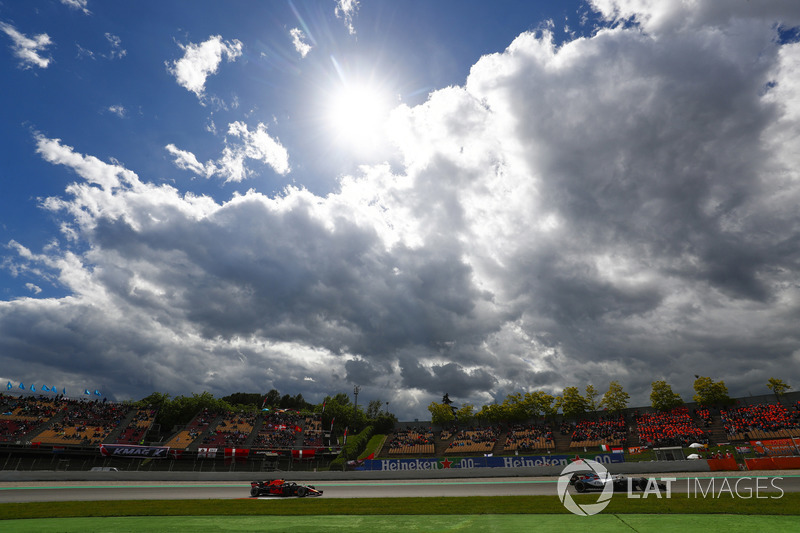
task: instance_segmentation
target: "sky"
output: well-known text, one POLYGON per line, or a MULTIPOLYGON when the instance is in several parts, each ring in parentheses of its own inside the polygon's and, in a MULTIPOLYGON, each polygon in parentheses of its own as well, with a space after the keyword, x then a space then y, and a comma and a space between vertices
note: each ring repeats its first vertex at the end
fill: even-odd
POLYGON ((359 404, 381 399, 401 420, 426 419, 428 405, 447 392, 456 405, 500 402, 510 393, 593 385, 603 393, 613 379, 631 394, 631 405, 648 405, 651 382, 664 379, 689 402, 696 374, 725 382, 732 396, 764 395, 770 376, 800 388, 800 32, 800 5, 792 0, 660 2, 650 0, 526 1, 325 0, 100 2, 95 0, 0 0, 0 383, 40 390, 42 385, 76 396, 95 390, 112 400, 140 399, 155 391, 176 395, 280 391, 314 401, 360 386, 359 404))

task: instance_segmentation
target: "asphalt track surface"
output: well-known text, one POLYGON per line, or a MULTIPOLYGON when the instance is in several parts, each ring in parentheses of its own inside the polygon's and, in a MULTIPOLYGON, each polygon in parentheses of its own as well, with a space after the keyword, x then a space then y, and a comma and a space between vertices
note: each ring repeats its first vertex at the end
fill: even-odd
MULTIPOLYGON (((239 481, 233 482, 98 482, 77 481, 73 482, 0 482, 0 503, 33 502, 127 500, 216 499, 249 498, 249 483, 239 481)), ((557 477, 527 477, 499 478, 482 478, 407 480, 334 481, 302 482, 324 491, 324 498, 427 497, 452 496, 490 496, 557 495, 557 477)), ((676 478, 670 485, 672 493, 698 496, 711 494, 727 496, 729 491, 740 496, 749 494, 753 497, 777 498, 783 492, 800 492, 800 474, 792 472, 733 472, 729 473, 689 473, 651 474, 647 476, 657 479, 676 478)), ((262 497, 266 501, 277 501, 282 498, 262 497)))

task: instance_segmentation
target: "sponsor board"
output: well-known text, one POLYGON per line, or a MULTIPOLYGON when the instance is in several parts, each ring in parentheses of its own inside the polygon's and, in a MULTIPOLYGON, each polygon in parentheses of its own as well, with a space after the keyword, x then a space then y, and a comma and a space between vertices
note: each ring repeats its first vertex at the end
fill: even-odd
POLYGON ((131 457, 162 458, 168 458, 170 447, 143 446, 135 445, 122 445, 100 444, 100 451, 101 455, 106 456, 131 457))
MULTIPOLYGON (((487 468, 518 468, 556 466, 565 466, 574 460, 575 456, 565 455, 546 455, 542 456, 477 457, 455 457, 404 459, 382 459, 364 460, 355 470, 396 471, 487 468)), ((624 455, 612 453, 594 455, 593 460, 604 464, 624 462, 624 455)))
POLYGON ((778 456, 793 456, 797 451, 793 438, 786 438, 784 439, 774 439, 768 440, 750 441, 751 446, 754 448, 755 452, 763 455, 778 456))
POLYGON ((199 447, 197 453, 197 458, 215 458, 219 449, 215 447, 199 447))

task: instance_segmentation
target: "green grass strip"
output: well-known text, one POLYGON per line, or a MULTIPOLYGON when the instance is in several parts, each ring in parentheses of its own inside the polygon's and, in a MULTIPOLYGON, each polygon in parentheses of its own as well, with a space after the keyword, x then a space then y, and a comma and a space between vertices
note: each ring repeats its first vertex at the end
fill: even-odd
MULTIPOLYGON (((351 499, 343 498, 289 499, 277 501, 266 501, 254 499, 158 500, 141 500, 5 503, 0 505, 0 519, 137 516, 240 516, 389 515, 463 515, 504 514, 569 514, 556 496, 473 496, 468 497, 410 498, 371 498, 351 499)), ((602 514, 708 514, 753 515, 800 515, 800 493, 786 493, 780 498, 740 499, 724 495, 719 498, 689 498, 684 494, 674 494, 671 499, 650 497, 646 499, 628 499, 619 494, 613 498, 602 514)), ((573 498, 579 503, 596 503, 597 495, 578 495, 573 498)))
POLYGON ((79 533, 122 531, 135 533, 158 531, 162 533, 193 531, 211 532, 226 531, 295 532, 299 531, 328 532, 378 531, 385 533, 413 531, 430 532, 488 531, 500 533, 514 533, 522 531, 552 531, 606 533, 621 531, 656 531, 663 533, 692 531, 738 533, 751 533, 755 531, 768 531, 772 533, 797 532, 797 518, 789 516, 674 515, 629 515, 601 514, 589 517, 579 517, 572 515, 457 515, 391 516, 384 515, 364 516, 311 516, 307 517, 261 516, 240 516, 122 517, 12 520, 1 523, 4 533, 20 533, 48 531, 79 533))

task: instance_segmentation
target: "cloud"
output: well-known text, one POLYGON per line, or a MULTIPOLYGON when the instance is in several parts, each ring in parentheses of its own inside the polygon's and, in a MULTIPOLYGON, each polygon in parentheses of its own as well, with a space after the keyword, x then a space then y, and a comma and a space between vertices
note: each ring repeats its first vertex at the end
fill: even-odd
POLYGON ((351 35, 355 35, 356 31, 354 25, 353 20, 359 8, 359 0, 336 0, 335 14, 337 18, 343 19, 348 30, 351 35))
POLYGON ((85 15, 89 15, 92 13, 88 9, 88 0, 61 0, 61 3, 73 9, 81 10, 85 15))
POLYGON ((692 2, 660 2, 656 0, 589 0, 593 7, 609 21, 617 22, 634 21, 648 31, 660 32, 674 30, 684 31, 691 27, 725 26, 737 19, 759 19, 771 22, 777 22, 791 27, 800 24, 800 13, 796 7, 782 0, 765 0, 758 2, 744 2, 722 3, 712 0, 696 0, 692 2))
POLYGON ((108 107, 108 111, 117 116, 120 118, 125 118, 127 115, 126 109, 121 105, 112 105, 108 107))
POLYGON ((78 44, 76 42, 76 48, 78 49, 78 53, 77 57, 82 58, 87 57, 90 59, 95 60, 95 53, 90 50, 84 48, 78 44))
POLYGON ((294 28, 290 30, 290 36, 292 37, 292 41, 295 48, 302 58, 305 58, 312 48, 312 46, 305 42, 305 35, 302 30, 298 28, 294 28))
POLYGON ((171 155, 175 156, 174 162, 177 167, 184 170, 189 170, 197 174, 206 176, 213 175, 213 165, 207 170, 206 166, 198 161, 195 155, 189 152, 178 149, 174 144, 168 144, 165 148, 171 155))
POLYGON ((208 76, 216 73, 224 55, 228 62, 232 62, 242 55, 243 44, 238 40, 223 41, 221 36, 217 35, 200 44, 179 45, 184 52, 184 56, 180 59, 173 62, 167 62, 167 69, 176 79, 181 86, 194 93, 202 103, 205 99, 205 84, 208 76))
POLYGON ((42 289, 36 285, 32 283, 27 283, 26 282, 25 287, 35 294, 40 294, 42 291, 42 289))
POLYGON ((275 139, 268 134, 266 126, 262 123, 258 124, 255 131, 250 131, 247 125, 239 121, 229 124, 228 136, 241 140, 241 143, 231 143, 226 139, 222 155, 217 161, 210 161, 205 164, 200 163, 193 153, 178 149, 174 144, 169 144, 165 147, 169 153, 175 156, 175 164, 180 168, 208 178, 218 174, 224 177, 226 182, 240 182, 247 178, 252 172, 246 165, 246 159, 254 159, 268 165, 277 173, 283 175, 287 174, 290 170, 287 150, 275 139))
POLYGON ((43 33, 30 38, 20 32, 15 28, 9 24, 0 21, 0 29, 12 39, 13 43, 12 49, 14 53, 21 61, 20 66, 26 69, 35 66, 41 68, 47 68, 52 60, 48 57, 44 57, 41 55, 52 42, 49 36, 43 33))
MULTIPOLYGON (((10 376, 31 367, 30 346, 36 346, 36 364, 73 380, 87 374, 112 385, 118 396, 142 396, 154 390, 231 392, 275 388, 312 399, 359 384, 363 398, 380 398, 404 419, 425 418, 425 406, 446 392, 458 403, 488 404, 513 391, 542 390, 558 393, 564 386, 593 384, 601 390, 616 379, 632 394, 632 404, 647 405, 651 380, 665 379, 688 400, 695 373, 725 380, 733 395, 764 392, 769 376, 798 381, 798 265, 800 261, 800 175, 796 147, 800 133, 800 44, 780 42, 775 24, 743 12, 706 23, 700 2, 691 25, 650 31, 640 25, 617 25, 557 46, 546 31, 519 35, 504 52, 483 56, 472 68, 464 86, 436 90, 423 105, 395 109, 390 128, 401 162, 363 167, 324 197, 294 186, 272 197, 252 190, 219 200, 149 181, 114 161, 106 162, 39 133, 35 139, 40 157, 77 175, 62 196, 43 199, 41 204, 61 225, 64 241, 38 253, 13 242, 10 268, 20 274, 49 276, 70 293, 67 298, 0 301, 0 363, 10 376)), ((180 168, 233 181, 247 178, 249 158, 288 173, 287 153, 266 127, 231 122, 221 157, 206 163, 171 144, 166 148, 180 168)))
POLYGON ((127 51, 121 47, 121 38, 117 36, 107 32, 106 31, 105 36, 111 47, 111 51, 107 57, 110 59, 116 59, 121 58, 127 55, 127 51))

